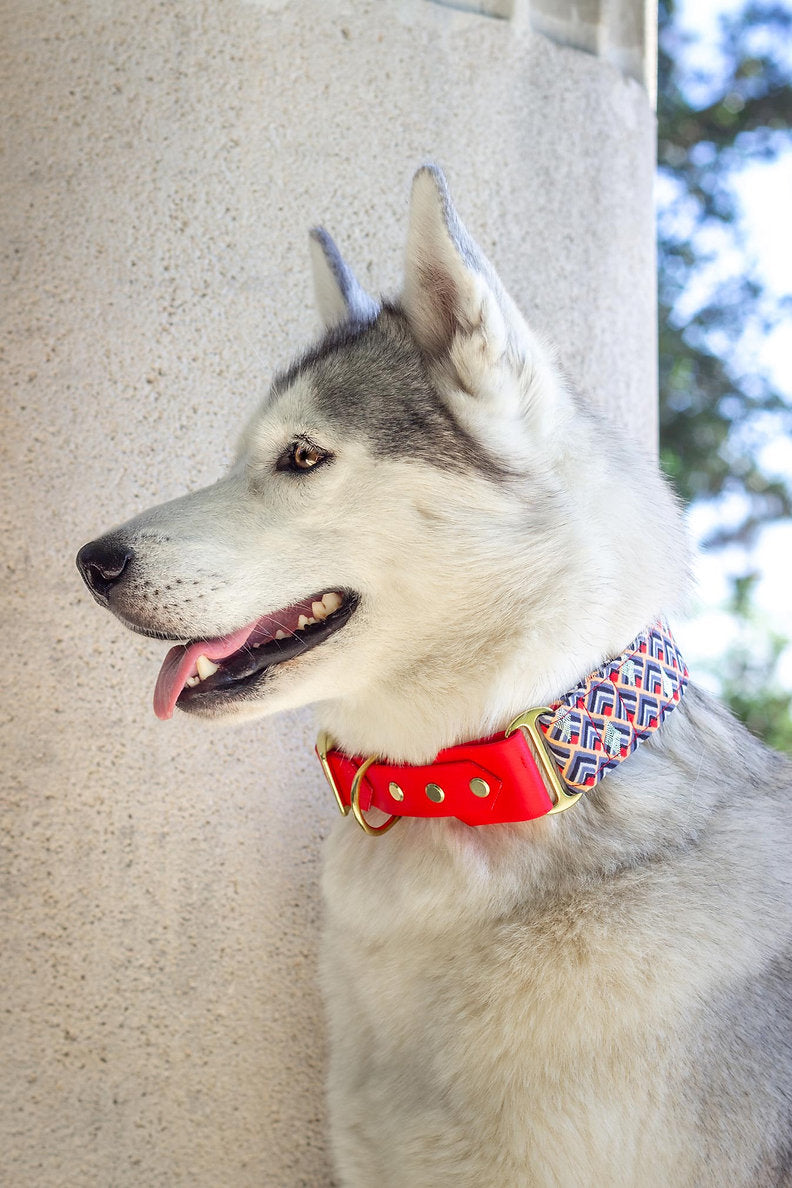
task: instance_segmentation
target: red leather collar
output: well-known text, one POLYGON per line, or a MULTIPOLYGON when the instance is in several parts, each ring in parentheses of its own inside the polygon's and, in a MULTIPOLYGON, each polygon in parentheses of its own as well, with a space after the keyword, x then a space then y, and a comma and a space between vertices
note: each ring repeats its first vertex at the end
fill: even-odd
POLYGON ((688 683, 688 671, 666 623, 661 620, 637 636, 625 651, 593 672, 551 706, 533 709, 514 720, 504 733, 444 749, 427 765, 391 764, 373 757, 350 756, 339 750, 325 733, 318 738, 317 753, 342 814, 351 812, 367 834, 383 833, 403 816, 430 818, 453 817, 470 826, 528 821, 564 810, 626 758, 657 729, 679 703, 688 683), (383 825, 372 825, 364 815, 373 807, 389 815, 383 825))
POLYGON ((455 746, 439 752, 432 763, 424 765, 398 765, 352 757, 337 749, 326 746, 326 736, 320 736, 317 751, 340 808, 345 815, 352 809, 354 777, 364 768, 356 799, 359 812, 364 814, 374 807, 395 818, 406 816, 430 818, 454 817, 471 826, 529 820, 549 814, 554 804, 525 735, 519 730, 507 737, 502 733, 488 739, 455 746))

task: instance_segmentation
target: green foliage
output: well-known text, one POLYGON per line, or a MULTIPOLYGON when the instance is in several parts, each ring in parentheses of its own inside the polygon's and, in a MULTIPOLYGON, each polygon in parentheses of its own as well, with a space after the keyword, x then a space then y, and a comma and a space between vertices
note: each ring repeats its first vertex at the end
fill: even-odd
POLYGON ((789 711, 790 693, 778 684, 773 675, 778 659, 787 646, 789 641, 763 629, 760 624, 755 624, 755 640, 737 644, 727 652, 721 671, 721 695, 734 712, 752 732, 775 748, 792 752, 792 718, 789 711))
MULTIPOLYGON (((686 502, 730 500, 741 514, 719 524, 705 543, 714 549, 729 544, 750 547, 764 524, 792 517, 792 486, 782 479, 766 474, 761 465, 761 446, 775 435, 792 430, 792 411, 787 400, 753 364, 747 341, 765 333, 790 313, 790 300, 769 295, 746 256, 733 179, 751 163, 771 160, 792 144, 792 67, 792 8, 760 0, 721 20, 719 42, 701 63, 701 49, 680 31, 673 0, 660 0, 658 164, 663 199, 659 214, 660 414, 662 463, 686 502)), ((757 647, 758 621, 751 608, 751 580, 735 588, 733 611, 741 617, 752 643, 731 651, 719 675, 724 695, 739 715, 764 738, 792 750, 792 729, 787 694, 776 685, 774 672, 787 641, 768 637, 757 647)))

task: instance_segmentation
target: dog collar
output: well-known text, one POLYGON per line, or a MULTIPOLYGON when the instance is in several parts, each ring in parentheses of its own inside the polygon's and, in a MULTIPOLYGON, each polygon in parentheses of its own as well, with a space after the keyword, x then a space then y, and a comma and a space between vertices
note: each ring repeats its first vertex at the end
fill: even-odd
POLYGON ((665 621, 660 621, 642 633, 619 656, 605 663, 552 705, 534 708, 516 717, 502 734, 444 749, 427 765, 391 764, 376 757, 349 756, 336 747, 327 733, 320 733, 315 749, 342 815, 352 813, 367 835, 383 834, 402 817, 428 818, 453 817, 470 826, 527 821, 564 811, 632 753, 638 745, 655 732, 680 701, 688 683, 688 671, 665 621), (364 815, 373 806, 389 815, 382 825, 371 825, 364 815))

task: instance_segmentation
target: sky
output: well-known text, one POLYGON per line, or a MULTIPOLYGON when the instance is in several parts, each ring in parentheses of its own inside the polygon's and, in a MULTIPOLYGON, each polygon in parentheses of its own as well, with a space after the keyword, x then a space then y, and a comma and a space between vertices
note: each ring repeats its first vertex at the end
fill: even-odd
MULTIPOLYGON (((741 548, 700 554, 695 567, 696 590, 691 618, 676 627, 679 642, 698 681, 717 692, 719 683, 713 671, 719 656, 741 637, 739 626, 724 608, 729 591, 728 574, 745 572, 747 562, 761 573, 755 592, 755 603, 767 627, 782 635, 792 637, 792 524, 784 523, 766 527, 748 556, 741 548)), ((792 234, 789 227, 792 210, 792 150, 773 163, 748 165, 736 179, 735 187, 744 224, 746 246, 761 280, 777 297, 792 293, 792 234)), ((677 9, 683 27, 698 38, 691 51, 703 74, 718 70, 718 56, 715 50, 718 16, 741 9, 743 0, 678 0, 677 9)), ((792 399, 792 317, 782 327, 745 344, 758 366, 770 374, 777 389, 792 399)), ((792 479, 792 440, 779 434, 762 447, 761 458, 766 469, 792 479)), ((705 506, 695 507, 688 516, 693 539, 700 542, 730 507, 722 502, 717 512, 705 506)), ((782 654, 778 676, 786 687, 792 690, 792 644, 782 654)), ((744 267, 742 258, 732 259, 724 247, 715 266, 721 277, 736 267, 744 267)), ((703 288, 718 277, 701 278, 703 288)), ((701 294, 691 293, 691 310, 701 294)))

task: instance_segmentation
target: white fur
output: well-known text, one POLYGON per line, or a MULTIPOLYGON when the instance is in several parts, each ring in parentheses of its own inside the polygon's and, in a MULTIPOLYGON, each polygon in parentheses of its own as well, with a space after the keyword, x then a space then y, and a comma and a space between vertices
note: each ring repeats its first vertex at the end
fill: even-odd
MULTIPOLYGON (((366 838, 351 820, 339 821, 326 850, 327 933, 322 966, 331 1037, 330 1103, 338 1174, 348 1188, 473 1188, 760 1185, 783 1182, 784 1095, 769 1070, 749 1075, 730 1047, 749 1013, 746 987, 783 955, 792 922, 786 866, 790 829, 775 787, 790 774, 703 697, 693 691, 660 733, 570 813, 526 825, 468 828, 454 821, 403 822, 381 839, 366 838)), ((259 410, 244 435, 237 466, 223 482, 138 518, 124 528, 141 558, 140 581, 114 609, 130 623, 180 635, 219 634, 316 590, 346 587, 361 592, 361 607, 346 627, 318 648, 279 667, 261 700, 236 709, 243 716, 317 702, 320 721, 348 752, 423 763, 447 745, 500 730, 516 713, 556 697, 684 598, 689 560, 677 509, 651 460, 639 457, 567 390, 550 353, 529 329, 457 219, 439 172, 427 168, 416 176, 402 305, 440 397, 473 440, 513 472, 500 485, 469 467, 441 469, 419 459, 377 456, 363 435, 342 433, 324 420, 307 372, 259 410), (296 484, 273 474, 273 459, 301 432, 335 453, 335 462, 296 484), (211 595, 199 602, 180 599, 173 581, 197 574, 211 595), (144 576, 171 585, 168 605, 153 609, 141 591, 144 576)), ((339 322, 346 301, 318 254, 325 320, 339 322)))

